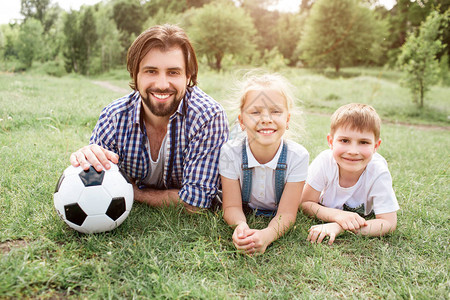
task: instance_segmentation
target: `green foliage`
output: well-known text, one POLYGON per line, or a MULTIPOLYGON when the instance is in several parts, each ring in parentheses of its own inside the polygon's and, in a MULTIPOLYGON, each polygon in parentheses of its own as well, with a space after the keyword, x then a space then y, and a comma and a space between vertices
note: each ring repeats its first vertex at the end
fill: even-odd
POLYGON ((90 66, 90 60, 94 46, 97 40, 97 36, 96 25, 91 6, 82 11, 78 12, 76 11, 72 11, 65 16, 64 25, 64 30, 65 38, 64 49, 65 67, 67 72, 72 72, 72 71, 83 74, 88 74, 90 66))
POLYGON ((100 3, 97 6, 94 12, 94 16, 96 29, 97 39, 93 46, 89 68, 89 74, 97 74, 107 72, 112 68, 123 63, 121 39, 120 33, 112 19, 112 13, 113 9, 111 5, 104 5, 100 3))
POLYGON ((42 25, 44 22, 45 16, 50 4, 50 0, 21 0, 21 14, 25 17, 25 21, 26 20, 30 18, 36 19, 41 22, 42 25))
POLYGON ((299 14, 285 13, 281 14, 274 28, 273 28, 275 44, 277 45, 278 49, 283 56, 287 59, 290 66, 295 66, 299 59, 298 55, 295 51, 296 49, 296 45, 299 43, 302 32, 304 29, 304 24, 307 17, 303 14, 299 14))
POLYGON ((41 24, 38 20, 32 19, 28 19, 22 24, 20 28, 19 33, 17 44, 17 54, 19 61, 23 64, 24 68, 30 68, 34 59, 38 58, 43 45, 42 42, 41 37, 43 33, 43 29, 41 24))
POLYGON ((439 74, 439 65, 435 55, 443 48, 440 38, 438 38, 441 31, 448 26, 450 19, 450 9, 444 14, 440 14, 436 11, 432 12, 421 26, 418 35, 413 34, 409 35, 406 42, 402 47, 402 52, 398 59, 398 63, 400 67, 405 73, 405 78, 404 83, 409 87, 413 97, 413 101, 418 103, 419 107, 423 107, 425 94, 429 89, 430 85, 436 82, 439 74))
POLYGON ((379 42, 383 40, 381 24, 375 17, 374 13, 369 8, 362 6, 357 0, 318 0, 312 7, 310 15, 306 22, 304 33, 298 46, 301 57, 311 66, 333 66, 338 73, 341 67, 346 66, 353 65, 358 62, 376 61, 380 54, 382 47, 379 42))
POLYGON ((113 18, 116 24, 118 29, 122 32, 126 33, 129 35, 133 34, 137 35, 141 33, 144 19, 143 11, 142 7, 138 1, 121 1, 114 4, 113 11, 113 18))
POLYGON ((257 51, 252 59, 252 61, 251 65, 255 67, 261 67, 268 70, 274 71, 278 71, 286 67, 287 65, 288 60, 284 58, 284 57, 280 52, 277 47, 275 47, 270 50, 264 49, 263 55, 261 57, 259 53, 257 51))
POLYGON ((245 57, 249 57, 253 51, 254 47, 253 39, 255 32, 251 17, 241 8, 239 8, 230 3, 221 1, 216 3, 208 4, 196 10, 191 19, 191 25, 189 29, 190 37, 194 44, 198 56, 205 55, 210 65, 215 69, 220 70, 223 57, 228 54, 245 57))

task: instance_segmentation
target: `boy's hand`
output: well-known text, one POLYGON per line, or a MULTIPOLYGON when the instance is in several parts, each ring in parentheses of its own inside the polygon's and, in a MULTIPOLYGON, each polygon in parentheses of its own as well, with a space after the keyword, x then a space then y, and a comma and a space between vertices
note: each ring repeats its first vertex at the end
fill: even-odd
POLYGON ((254 247, 254 243, 253 240, 251 236, 249 236, 250 229, 247 223, 245 222, 241 222, 235 229, 232 236, 233 243, 235 246, 237 250, 241 250, 245 252, 246 253, 254 247))
POLYGON ((332 245, 337 235, 344 231, 342 227, 337 223, 328 223, 326 224, 314 225, 308 230, 309 234, 307 238, 307 240, 313 243, 317 242, 318 244, 322 242, 325 237, 328 236, 329 238, 328 245, 332 245))
POLYGON ((345 230, 353 231, 354 232, 362 227, 366 226, 367 224, 366 220, 356 213, 352 212, 342 211, 335 215, 334 220, 337 223, 345 230))

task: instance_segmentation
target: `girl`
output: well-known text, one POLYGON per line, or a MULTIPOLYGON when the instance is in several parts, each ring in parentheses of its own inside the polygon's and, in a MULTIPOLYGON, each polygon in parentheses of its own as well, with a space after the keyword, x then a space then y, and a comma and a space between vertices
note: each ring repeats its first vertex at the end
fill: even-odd
POLYGON ((282 76, 273 74, 249 75, 240 94, 240 113, 238 117, 240 128, 247 133, 239 138, 231 140, 222 147, 220 156, 219 167, 222 182, 224 219, 229 225, 235 228, 232 237, 233 243, 237 249, 249 254, 264 253, 268 245, 283 235, 286 231, 295 221, 307 172, 309 157, 307 150, 302 146, 292 141, 283 139, 285 131, 289 128, 290 112, 294 102, 288 81, 282 76), (273 217, 267 228, 260 230, 250 228, 246 221, 246 216, 249 212, 258 215, 273 217))

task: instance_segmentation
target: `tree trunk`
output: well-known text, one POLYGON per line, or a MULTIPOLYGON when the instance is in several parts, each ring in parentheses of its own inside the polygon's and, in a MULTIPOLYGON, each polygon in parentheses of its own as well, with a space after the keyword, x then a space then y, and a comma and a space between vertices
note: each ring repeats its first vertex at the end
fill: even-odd
POLYGON ((336 73, 339 73, 340 69, 340 62, 339 62, 335 64, 335 69, 336 73))
POLYGON ((221 61, 223 57, 221 54, 216 54, 215 56, 216 62, 215 66, 216 70, 220 70, 221 68, 221 61))
POLYGON ((419 107, 422 108, 423 108, 424 96, 424 86, 422 81, 420 81, 420 90, 419 88, 420 94, 420 102, 419 107))

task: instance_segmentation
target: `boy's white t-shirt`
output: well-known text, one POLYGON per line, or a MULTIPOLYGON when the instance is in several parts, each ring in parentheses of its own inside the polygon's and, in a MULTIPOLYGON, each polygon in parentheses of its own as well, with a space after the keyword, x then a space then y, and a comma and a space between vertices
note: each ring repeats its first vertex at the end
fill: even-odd
MULTIPOLYGON (((248 161, 248 167, 252 168, 252 187, 249 205, 252 209, 277 210, 275 190, 275 172, 278 160, 282 150, 283 140, 274 158, 269 162, 265 164, 261 164, 256 160, 251 151, 248 144, 248 140, 246 138, 246 146, 248 161)), ((240 181, 242 191, 242 180, 243 176, 242 165, 242 148, 243 138, 237 138, 227 142, 222 146, 219 161, 219 174, 227 178, 240 181)), ((286 162, 287 166, 285 182, 298 182, 305 181, 307 176, 309 160, 309 153, 304 147, 290 140, 285 140, 287 147, 287 155, 286 162)))
POLYGON ((392 185, 392 179, 385 159, 380 154, 375 153, 357 182, 354 186, 348 188, 344 188, 339 185, 339 169, 330 149, 320 153, 314 160, 309 167, 307 182, 314 189, 321 192, 320 199, 320 204, 330 208, 343 209, 344 204, 352 208, 357 208, 364 204, 366 217, 373 211, 375 215, 397 211, 399 207, 392 185))

